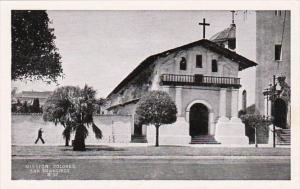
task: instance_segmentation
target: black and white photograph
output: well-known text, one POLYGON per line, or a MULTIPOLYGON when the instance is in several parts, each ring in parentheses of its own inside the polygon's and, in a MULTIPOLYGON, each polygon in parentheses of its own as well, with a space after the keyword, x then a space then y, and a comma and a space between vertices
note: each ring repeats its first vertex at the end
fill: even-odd
MULTIPOLYGON (((292 155, 299 158, 299 144, 294 154, 292 135, 299 138, 299 124, 296 112, 299 105, 293 96, 299 83, 294 77, 298 71, 291 53, 295 50, 291 43, 295 27, 292 22, 295 14, 291 8, 273 9, 248 8, 239 9, 234 6, 216 10, 195 4, 195 8, 185 9, 143 9, 101 8, 101 1, 98 6, 93 9, 60 7, 56 9, 49 6, 5 9, 9 16, 2 20, 9 19, 9 39, 8 48, 9 54, 5 54, 10 62, 5 62, 8 76, 6 83, 7 103, 2 110, 6 109, 8 124, 1 124, 1 134, 7 130, 6 154, 9 156, 10 182, 43 180, 48 181, 117 181, 208 181, 213 183, 220 181, 282 181, 291 182, 300 178, 293 173, 292 155)), ((295 44, 299 46, 299 39, 295 44)))

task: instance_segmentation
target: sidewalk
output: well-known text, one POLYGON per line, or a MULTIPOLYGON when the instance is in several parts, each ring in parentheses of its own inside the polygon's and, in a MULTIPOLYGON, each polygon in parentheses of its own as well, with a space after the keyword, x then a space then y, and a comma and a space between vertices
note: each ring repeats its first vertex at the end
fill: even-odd
POLYGON ((162 146, 158 147, 142 145, 121 146, 121 145, 113 146, 115 145, 96 145, 86 146, 86 151, 73 151, 72 147, 58 146, 46 146, 38 145, 36 146, 12 146, 12 157, 15 158, 38 157, 42 158, 69 157, 97 157, 97 158, 105 156, 108 157, 115 157, 119 156, 128 157, 132 156, 149 157, 149 156, 170 157, 191 156, 199 157, 218 156, 233 156, 237 157, 250 156, 256 157, 267 156, 273 157, 280 156, 285 156, 285 158, 290 158, 290 148, 268 148, 260 147, 262 148, 244 147, 220 147, 208 146, 201 148, 198 146, 162 146))

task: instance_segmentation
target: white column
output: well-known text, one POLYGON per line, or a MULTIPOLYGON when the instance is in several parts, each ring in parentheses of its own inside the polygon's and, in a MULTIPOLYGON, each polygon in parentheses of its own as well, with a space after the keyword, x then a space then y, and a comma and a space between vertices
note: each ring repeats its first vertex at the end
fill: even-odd
POLYGON ((182 87, 176 87, 175 98, 175 102, 177 107, 177 111, 178 111, 177 115, 180 116, 182 115, 182 87))
POLYGON ((229 120, 228 119, 226 116, 226 88, 221 88, 220 91, 219 106, 219 117, 220 117, 219 119, 229 120))
POLYGON ((147 126, 146 125, 142 125, 142 135, 146 136, 147 134, 147 126))
POLYGON ((231 117, 233 118, 237 118, 238 116, 238 92, 240 92, 236 89, 232 89, 231 102, 231 117))
POLYGON ((169 94, 169 86, 162 86, 162 90, 169 94))
POLYGON ((272 106, 272 102, 270 101, 268 101, 268 115, 271 116, 271 114, 272 110, 271 112, 272 106))
POLYGON ((134 113, 131 117, 131 135, 134 135, 134 113))
POLYGON ((267 99, 268 98, 264 97, 264 114, 265 116, 268 115, 268 106, 267 108, 268 104, 267 99))
POLYGON ((215 135, 215 131, 214 118, 214 113, 210 112, 209 115, 209 128, 208 126, 209 130, 210 131, 208 131, 210 135, 215 135))

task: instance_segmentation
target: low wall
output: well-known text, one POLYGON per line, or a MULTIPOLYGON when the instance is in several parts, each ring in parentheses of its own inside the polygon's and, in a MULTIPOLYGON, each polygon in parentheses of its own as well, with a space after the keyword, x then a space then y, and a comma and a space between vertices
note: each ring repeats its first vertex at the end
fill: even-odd
MULTIPOLYGON (((189 134, 189 125, 186 121, 184 117, 178 117, 176 122, 172 124, 168 124, 162 125, 159 129, 159 144, 162 145, 186 145, 190 143, 191 141, 191 137, 189 134)), ((156 134, 156 129, 154 125, 149 125, 151 126, 147 126, 147 140, 149 144, 155 144, 156 134)))
MULTIPOLYGON (((62 125, 58 124, 55 127, 55 124, 51 122, 45 122, 42 118, 42 114, 12 114, 11 132, 12 134, 12 145, 33 145, 37 137, 38 131, 40 127, 44 130, 43 137, 47 145, 64 145, 64 140, 62 134, 64 129, 62 125)), ((89 134, 86 140, 86 144, 116 143, 129 143, 131 136, 131 115, 95 115, 94 120, 95 124, 102 130, 103 136, 100 140, 96 139, 91 127, 88 128, 89 134)), ((71 139, 75 138, 73 134, 71 139)), ((41 143, 41 141, 38 142, 41 143)))

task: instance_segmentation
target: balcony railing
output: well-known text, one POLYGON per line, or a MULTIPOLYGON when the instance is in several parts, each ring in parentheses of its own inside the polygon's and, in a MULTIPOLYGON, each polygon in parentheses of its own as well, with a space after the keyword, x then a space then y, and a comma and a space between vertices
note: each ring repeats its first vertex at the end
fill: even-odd
POLYGON ((212 76, 194 75, 183 75, 167 74, 163 74, 160 76, 161 80, 161 84, 164 85, 170 85, 181 86, 185 85, 194 86, 202 86, 221 87, 228 87, 239 88, 241 87, 240 82, 240 78, 228 77, 216 77, 212 76))

